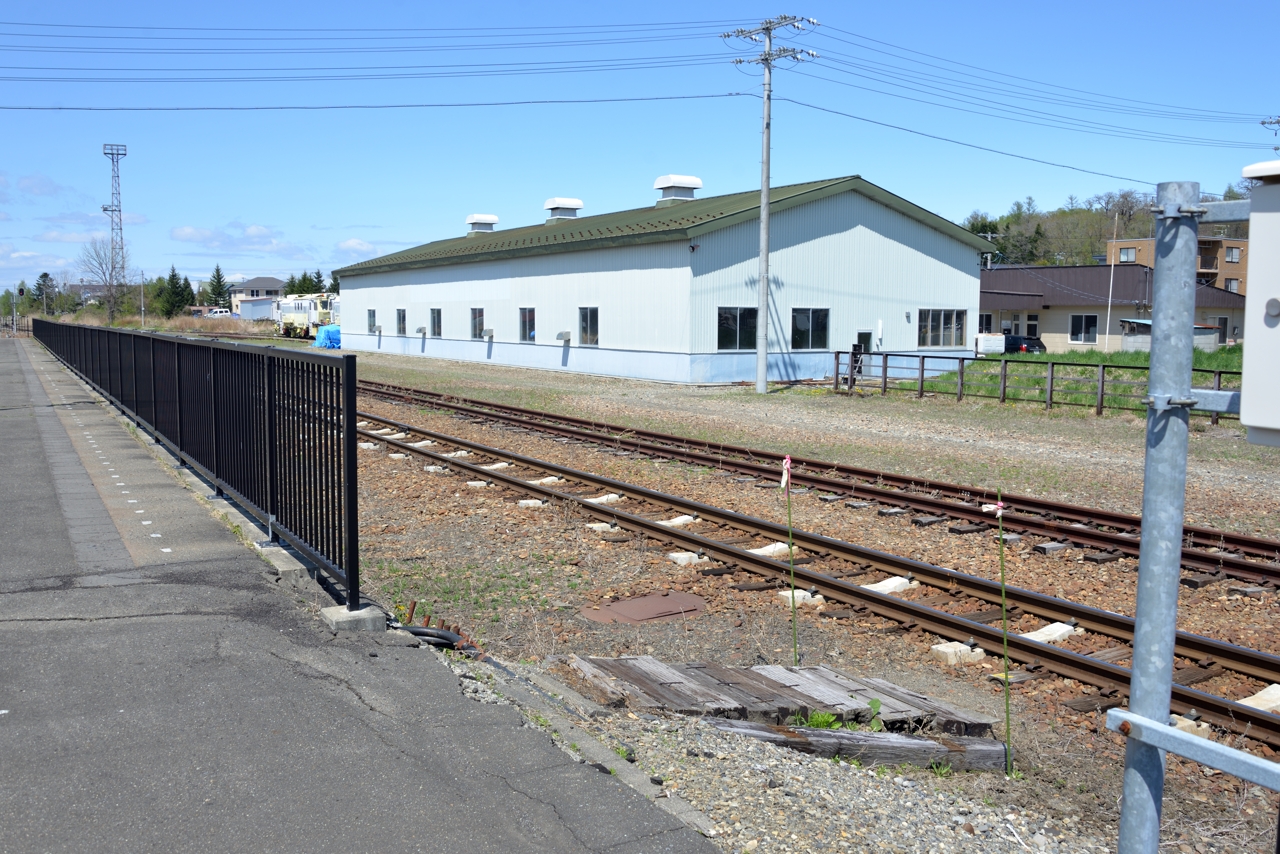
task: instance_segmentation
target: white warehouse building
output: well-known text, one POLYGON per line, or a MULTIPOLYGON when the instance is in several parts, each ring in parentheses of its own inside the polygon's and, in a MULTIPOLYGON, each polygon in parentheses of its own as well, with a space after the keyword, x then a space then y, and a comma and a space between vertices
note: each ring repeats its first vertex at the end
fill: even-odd
MULTIPOLYGON (((666 381, 704 383, 744 381, 754 379, 760 206, 758 191, 697 199, 698 178, 665 175, 654 184, 664 193, 655 206, 595 216, 578 216, 582 201, 564 198, 548 199, 546 223, 499 231, 495 215, 468 216, 471 232, 334 270, 342 285, 342 348, 666 381)), ((994 248, 964 228, 855 176, 772 188, 770 210, 769 378, 775 380, 830 377, 834 352, 861 343, 866 351, 948 354, 971 351, 979 302, 981 254, 994 248)))

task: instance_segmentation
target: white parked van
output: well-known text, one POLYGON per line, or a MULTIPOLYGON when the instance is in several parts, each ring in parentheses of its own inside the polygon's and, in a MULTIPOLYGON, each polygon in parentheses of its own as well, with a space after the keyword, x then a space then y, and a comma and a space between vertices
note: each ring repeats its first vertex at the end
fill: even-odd
POLYGON ((205 315, 207 317, 224 317, 228 318, 232 316, 232 314, 230 310, 226 308, 214 308, 205 315))

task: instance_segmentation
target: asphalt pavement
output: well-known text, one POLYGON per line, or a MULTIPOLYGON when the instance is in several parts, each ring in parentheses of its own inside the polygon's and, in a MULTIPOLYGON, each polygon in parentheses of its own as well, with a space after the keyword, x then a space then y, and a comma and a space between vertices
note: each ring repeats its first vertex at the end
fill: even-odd
POLYGON ((0 852, 173 852, 200 851, 325 852, 712 852, 716 847, 617 779, 573 760, 510 706, 479 704, 462 696, 457 676, 428 652, 389 634, 332 634, 314 614, 317 604, 283 588, 270 566, 103 404, 33 341, 7 339, 0 349, 0 852))

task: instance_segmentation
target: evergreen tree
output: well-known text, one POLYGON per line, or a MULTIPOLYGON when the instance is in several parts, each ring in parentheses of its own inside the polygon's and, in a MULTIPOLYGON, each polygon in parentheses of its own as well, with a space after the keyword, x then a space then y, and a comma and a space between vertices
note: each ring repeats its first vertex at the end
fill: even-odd
POLYGON ((295 275, 291 274, 289 278, 286 282, 285 293, 286 296, 296 295, 303 292, 299 290, 299 280, 295 275))
POLYGON ((317 292, 316 284, 309 273, 304 271, 297 280, 297 286, 300 293, 308 294, 317 292))
POLYGON ((332 294, 340 294, 340 286, 338 276, 330 274, 332 277, 329 285, 328 292, 332 294))
POLYGON ((326 290, 324 277, 321 271, 317 268, 312 275, 312 279, 317 293, 324 293, 326 290))
POLYGON ((176 267, 172 266, 158 301, 157 310, 167 318, 173 317, 182 306, 180 290, 182 286, 181 278, 176 271, 176 267))
POLYGON ((215 269, 212 274, 208 286, 208 305, 225 308, 230 308, 230 293, 219 265, 215 265, 215 269))
POLYGON ((181 304, 178 310, 185 313, 185 310, 195 303, 195 294, 190 281, 188 277, 184 275, 182 278, 182 285, 180 293, 181 297, 181 304))

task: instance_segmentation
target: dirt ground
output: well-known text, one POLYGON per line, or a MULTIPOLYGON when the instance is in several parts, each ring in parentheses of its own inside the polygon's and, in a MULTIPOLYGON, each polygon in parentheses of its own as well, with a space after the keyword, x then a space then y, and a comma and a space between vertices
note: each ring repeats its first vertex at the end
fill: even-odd
MULTIPOLYGON (((469 491, 459 477, 423 473, 421 463, 363 452, 361 485, 363 563, 371 594, 392 607, 417 600, 420 611, 459 624, 494 653, 512 660, 541 661, 556 654, 651 654, 666 660, 714 660, 732 664, 791 663, 790 615, 771 594, 729 590, 734 578, 710 579, 673 565, 656 541, 604 542, 574 510, 561 506, 521 511, 501 490, 469 491), (707 597, 708 610, 695 620, 624 626, 587 622, 578 611, 606 599, 670 587, 707 597)), ((712 437, 910 474, 984 485, 1137 512, 1141 489, 1142 425, 1127 417, 1103 417, 941 400, 835 398, 812 388, 791 389, 762 399, 737 388, 689 388, 361 354, 361 377, 692 435, 712 437)), ((1012 734, 1023 780, 961 774, 933 784, 958 787, 970 795, 1023 803, 1047 813, 1075 815, 1099 837, 1114 837, 1123 747, 1120 738, 1101 727, 1098 714, 1074 714, 1059 704, 1092 690, 1062 679, 1044 678, 1014 688, 1012 734)), ((948 669, 927 657, 932 636, 888 631, 888 623, 835 621, 804 610, 797 625, 803 662, 825 661, 857 675, 878 676, 965 707, 1003 716, 1002 694, 982 664, 948 669)), ((1280 454, 1245 444, 1232 426, 1193 433, 1187 514, 1197 522, 1276 537, 1280 454)), ((1179 851, 1268 851, 1277 808, 1273 796, 1173 758, 1165 810, 1167 843, 1179 851)), ((534 450, 544 440, 492 430, 474 439, 550 458, 557 451, 569 465, 775 519, 779 512, 777 490, 749 490, 688 467, 600 455, 583 446, 534 450)), ((798 498, 797 526, 989 577, 994 570, 988 547, 957 538, 798 498)), ((1070 558, 1053 560, 1013 553, 1011 582, 1123 612, 1132 592, 1132 567, 1086 568, 1070 558)), ((1210 588, 1184 594, 1184 611, 1206 635, 1230 627, 1247 646, 1263 646, 1273 633, 1275 598, 1242 602, 1210 588)), ((405 406, 386 409, 400 420, 462 435, 481 427, 405 406)), ((1200 687, 1229 695, 1258 687, 1230 679, 1200 687)))
MULTIPOLYGON (((666 432, 751 446, 867 467, 1134 513, 1141 509, 1145 422, 1132 413, 1110 413, 1098 418, 1087 409, 1061 408, 1047 412, 1034 405, 955 399, 835 395, 815 386, 782 387, 763 397, 742 386, 683 386, 438 360, 361 353, 358 358, 360 377, 666 432)), ((1194 418, 1189 451, 1187 522, 1280 539, 1280 449, 1250 445, 1236 421, 1211 426, 1206 418, 1194 418)))

